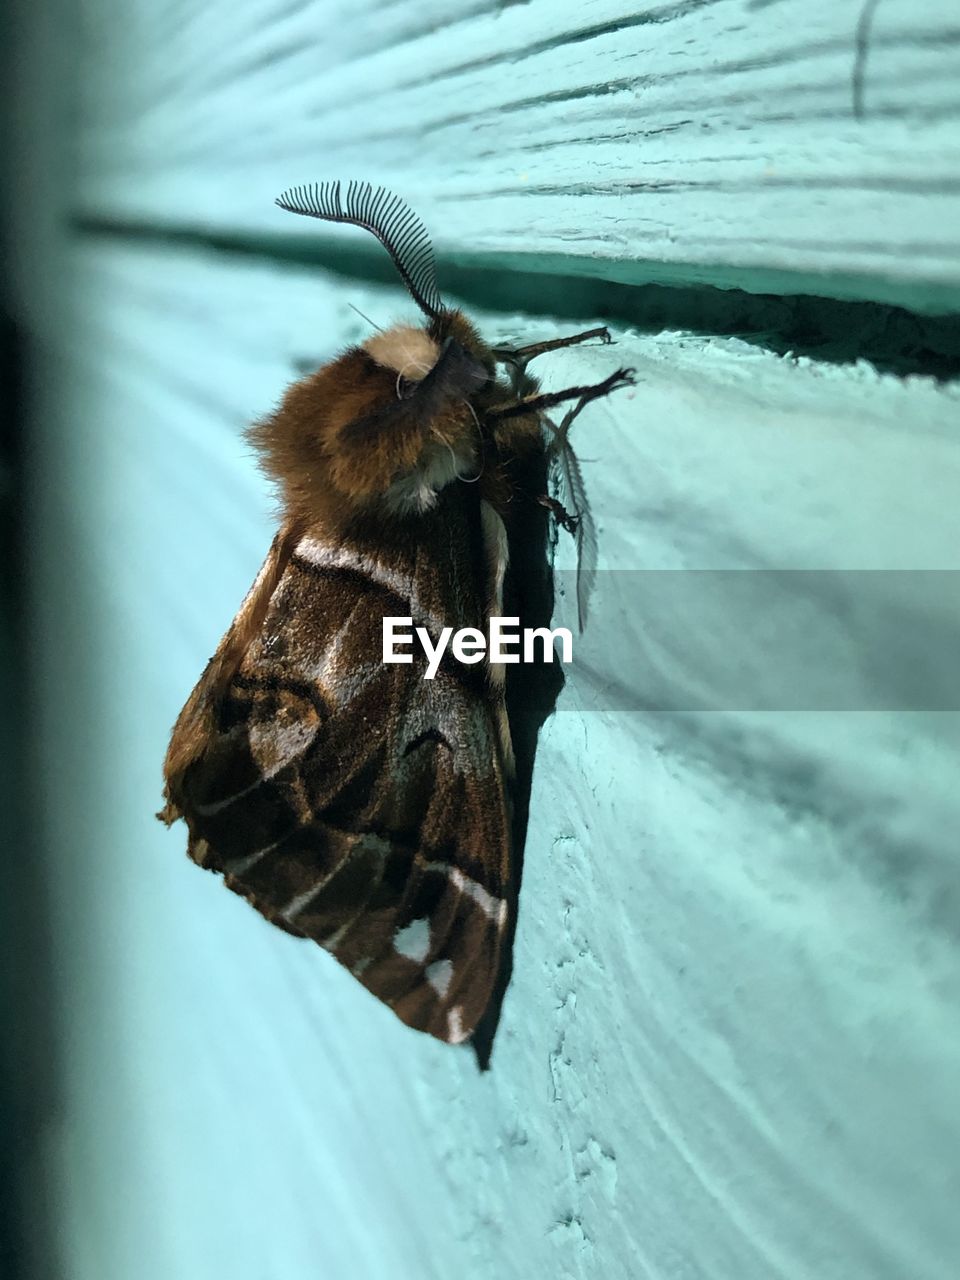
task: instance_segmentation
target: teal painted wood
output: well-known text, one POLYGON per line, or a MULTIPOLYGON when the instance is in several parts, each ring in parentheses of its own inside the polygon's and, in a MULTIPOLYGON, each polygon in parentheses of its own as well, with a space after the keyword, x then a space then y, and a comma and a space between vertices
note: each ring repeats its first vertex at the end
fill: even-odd
POLYGON ((20 255, 25 311, 40 348, 33 539, 41 819, 54 907, 63 1096, 45 1150, 70 1280, 344 1277, 354 1280, 555 1276, 711 1280, 953 1280, 957 1255, 958 1021, 955 846, 960 725, 953 657, 960 613, 950 581, 889 571, 958 568, 957 385, 876 372, 870 327, 904 327, 890 350, 927 349, 913 319, 852 311, 843 354, 779 301, 742 324, 706 290, 655 313, 642 290, 578 291, 565 278, 692 281, 957 309, 957 36, 952 6, 884 0, 873 13, 858 105, 852 95, 861 4, 548 5, 417 5, 107 4, 83 4, 80 149, 49 168, 45 199, 23 204, 28 229, 82 209, 107 221, 220 231, 233 249, 296 250, 340 269, 337 275, 75 235, 20 255), (254 573, 272 530, 269 498, 239 435, 294 371, 364 332, 348 301, 383 322, 406 302, 368 283, 372 258, 270 209, 275 190, 323 164, 393 182, 425 213, 450 264, 479 263, 467 300, 502 298, 480 318, 493 334, 561 332, 553 306, 590 323, 590 299, 661 333, 618 331, 619 346, 554 357, 548 383, 603 374, 613 357, 638 365, 637 391, 585 414, 577 429, 608 569, 645 575, 602 578, 594 618, 538 756, 515 973, 491 1076, 478 1078, 468 1057, 405 1032, 326 956, 280 935, 183 857, 182 839, 152 821, 168 724, 254 573), (833 570, 794 589, 757 570, 833 570), (738 612, 731 569, 762 585, 738 612), (508 283, 529 314, 505 309, 508 283))
MULTIPOLYGON (((661 612, 628 610, 613 579, 603 579, 597 613, 538 754, 513 982, 491 1073, 479 1077, 470 1056, 404 1029, 325 954, 281 934, 184 858, 182 834, 154 822, 167 727, 255 572, 272 532, 269 499, 239 431, 274 402, 299 362, 322 359, 366 331, 350 301, 379 322, 410 310, 400 292, 228 256, 99 244, 78 246, 56 373, 45 382, 35 518, 36 638, 47 691, 40 726, 42 785, 64 1033, 63 1110, 49 1147, 70 1280, 329 1277, 333 1280, 529 1280, 529 1276, 729 1280, 953 1280, 960 1235, 955 1212, 960 1076, 954 840, 960 717, 948 662, 936 691, 951 712, 903 711, 897 668, 874 661, 859 620, 879 599, 889 631, 880 647, 960 623, 955 593, 918 603, 903 580, 881 572, 804 592, 802 621, 850 671, 860 710, 733 710, 711 660, 719 648, 766 674, 796 643, 792 613, 743 619, 735 634, 704 633, 702 595, 650 598, 661 612), (633 692, 712 710, 629 713, 610 696, 612 682, 633 692)), ((593 408, 577 425, 606 565, 621 569, 958 568, 957 387, 779 356, 739 340, 617 332, 618 345, 552 357, 548 384, 603 373, 614 359, 638 366, 636 392, 593 408)), ((558 332, 551 316, 480 315, 496 335, 558 332)))
POLYGON ((630 283, 655 281, 887 301, 934 312, 960 310, 960 22, 954 1, 870 0, 705 0, 675 4, 596 0, 581 4, 409 3, 183 4, 174 13, 161 6, 100 0, 82 8, 87 51, 79 114, 79 208, 91 217, 290 238, 304 230, 272 207, 273 196, 292 183, 339 175, 371 177, 414 197, 445 254, 464 261, 482 254, 487 265, 589 275, 630 283))

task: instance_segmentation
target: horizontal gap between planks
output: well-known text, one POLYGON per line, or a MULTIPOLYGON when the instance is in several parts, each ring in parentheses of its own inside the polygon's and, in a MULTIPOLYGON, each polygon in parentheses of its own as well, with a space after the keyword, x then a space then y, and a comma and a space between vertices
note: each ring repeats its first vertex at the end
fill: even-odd
MULTIPOLYGON (((837 364, 853 364, 863 359, 880 371, 900 376, 925 375, 942 382, 960 381, 960 315, 930 316, 888 303, 827 298, 810 292, 764 292, 706 284, 623 283, 597 278, 533 269, 495 255, 479 255, 472 262, 441 260, 437 270, 443 292, 481 310, 546 315, 576 324, 599 318, 642 332, 679 331, 705 336, 738 337, 778 354, 837 364)), ((298 237, 221 233, 91 217, 74 219, 73 228, 81 234, 187 248, 317 268, 360 283, 398 284, 388 256, 381 250, 327 236, 298 237)), ((784 284, 784 273, 777 272, 778 283, 784 284)))

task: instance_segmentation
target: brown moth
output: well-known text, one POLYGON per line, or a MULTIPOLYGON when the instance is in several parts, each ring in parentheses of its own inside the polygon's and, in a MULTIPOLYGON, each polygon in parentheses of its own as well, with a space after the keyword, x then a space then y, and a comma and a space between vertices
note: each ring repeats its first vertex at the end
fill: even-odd
POLYGON ((410 617, 436 640, 443 626, 486 628, 488 617, 502 613, 510 517, 522 503, 541 502, 574 534, 589 559, 592 535, 579 472, 567 438, 570 423, 586 403, 632 382, 632 371, 619 369, 603 382, 543 395, 526 372, 527 361, 546 351, 608 333, 602 329, 516 349, 489 346, 461 311, 443 306, 435 281, 432 249, 422 224, 396 196, 363 182, 295 187, 276 202, 286 210, 370 230, 386 248, 426 323, 383 330, 290 387, 276 411, 249 431, 265 470, 278 486, 283 521, 259 574, 177 720, 166 758, 163 821, 186 820, 189 854, 281 928, 324 946, 405 1023, 450 1043, 469 1039, 491 998, 508 924, 513 756, 501 665, 464 665, 446 653, 434 680, 424 680, 424 655, 402 666, 382 662, 383 617, 410 617), (523 460, 547 459, 573 512, 552 497, 519 489, 523 460), (544 413, 566 400, 574 404, 558 427, 544 413))

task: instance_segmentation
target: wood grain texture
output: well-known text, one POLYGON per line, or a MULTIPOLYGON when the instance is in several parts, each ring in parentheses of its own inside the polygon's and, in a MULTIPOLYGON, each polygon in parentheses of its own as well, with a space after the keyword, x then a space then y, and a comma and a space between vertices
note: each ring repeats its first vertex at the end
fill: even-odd
MULTIPOLYGON (((44 396, 34 557, 38 662, 47 682, 39 745, 53 766, 41 778, 65 1032, 64 1109, 49 1144, 72 1280, 328 1275, 333 1280, 528 1280, 532 1276, 729 1280, 952 1280, 960 1243, 956 1210, 960 1061, 956 880, 950 854, 959 822, 960 713, 911 711, 888 666, 856 659, 865 575, 906 631, 960 627, 955 589, 919 607, 890 569, 959 569, 957 388, 780 356, 737 340, 617 332, 618 345, 551 356, 548 386, 603 373, 613 358, 638 366, 635 393, 594 407, 576 425, 607 566, 621 570, 858 569, 805 600, 809 628, 833 626, 861 678, 858 708, 736 709, 711 686, 702 650, 731 648, 759 672, 793 644, 791 616, 743 619, 734 636, 705 635, 697 591, 658 614, 629 609, 621 587, 608 587, 537 758, 515 974, 491 1073, 479 1077, 470 1057, 405 1030, 326 955, 277 932, 185 859, 182 834, 155 824, 165 732, 253 575, 273 530, 268 496, 239 434, 245 421, 271 407, 294 369, 367 332, 349 301, 380 322, 410 309, 398 292, 214 255, 103 244, 80 247, 44 396), (612 696, 619 686, 647 699, 688 708, 631 713, 612 696)), ((491 334, 552 336, 549 316, 478 316, 491 334)))
POLYGON ((869 0, 590 0, 581 4, 481 2, 377 4, 374 0, 153 5, 96 0, 82 9, 86 64, 79 111, 78 208, 90 217, 285 237, 304 235, 304 225, 272 208, 273 196, 292 183, 336 176, 372 178, 407 194, 432 227, 441 251, 452 258, 629 282, 660 281, 889 301, 932 312, 960 310, 960 19, 953 1, 869 0))

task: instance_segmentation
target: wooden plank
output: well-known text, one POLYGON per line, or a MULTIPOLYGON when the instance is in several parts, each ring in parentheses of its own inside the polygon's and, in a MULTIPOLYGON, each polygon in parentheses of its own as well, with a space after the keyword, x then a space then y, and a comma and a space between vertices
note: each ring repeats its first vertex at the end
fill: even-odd
MULTIPOLYGON (((695 591, 659 614, 629 612, 612 576, 537 759, 515 972, 491 1074, 478 1076, 470 1056, 405 1030, 326 955, 279 933, 183 857, 183 835, 154 823, 167 727, 253 575, 271 532, 268 498, 239 434, 242 422, 270 407, 298 362, 323 358, 365 330, 350 301, 379 321, 408 309, 398 292, 221 256, 105 243, 81 247, 38 422, 34 631, 45 693, 37 756, 52 763, 40 779, 64 1025, 63 1116, 49 1143, 74 1280, 221 1275, 423 1280, 444 1276, 703 1277, 745 1280, 952 1280, 959 1248, 955 1160, 960 1135, 955 846, 960 719, 947 673, 939 689, 949 712, 910 711, 891 670, 861 645, 862 582, 840 575, 805 599, 807 629, 840 637, 831 654, 861 677, 855 709, 757 710, 717 701, 709 711, 628 711, 610 695, 619 682, 644 701, 652 678, 686 708, 711 692, 695 591)), ((552 356, 550 385, 628 361, 641 373, 634 393, 594 408, 577 427, 610 569, 848 569, 871 579, 893 641, 960 623, 956 590, 919 605, 891 569, 958 569, 956 388, 782 357, 736 340, 617 332, 618 346, 552 356)), ((792 646, 792 615, 744 619, 731 641, 749 670, 768 674, 792 646)), ((553 334, 550 316, 479 316, 496 334, 553 334)))
POLYGON ((101 1, 83 9, 89 30, 80 109, 79 209, 90 217, 284 238, 304 235, 304 224, 272 208, 276 193, 293 183, 334 176, 363 176, 387 183, 413 199, 451 259, 624 281, 690 283, 885 301, 942 313, 960 308, 960 25, 952 0, 917 6, 909 0, 818 0, 801 6, 782 0, 595 0, 579 5, 468 3, 451 12, 433 0, 400 3, 182 4, 178 10, 101 1))

